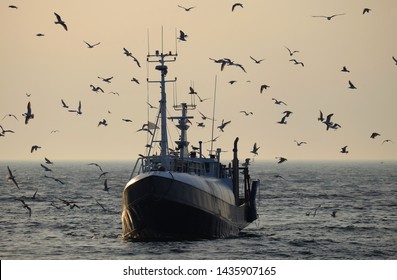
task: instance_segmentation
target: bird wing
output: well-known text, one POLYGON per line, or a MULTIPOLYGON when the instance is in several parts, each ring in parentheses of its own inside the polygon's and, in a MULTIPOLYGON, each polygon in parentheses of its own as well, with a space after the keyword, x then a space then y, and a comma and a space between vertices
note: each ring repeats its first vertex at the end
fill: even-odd
POLYGON ((58 22, 62 22, 62 20, 60 16, 59 14, 58 16, 58 14, 54 12, 54 14, 56 17, 58 22))

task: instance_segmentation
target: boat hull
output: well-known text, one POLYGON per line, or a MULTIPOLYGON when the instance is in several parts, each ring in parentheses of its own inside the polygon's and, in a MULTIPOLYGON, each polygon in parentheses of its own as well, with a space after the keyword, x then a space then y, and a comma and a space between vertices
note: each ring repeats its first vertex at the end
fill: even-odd
POLYGON ((202 177, 185 173, 155 172, 140 176, 130 181, 125 188, 123 194, 123 208, 122 221, 124 238, 142 240, 182 240, 222 238, 238 235, 239 231, 249 224, 246 220, 246 204, 238 206, 234 205, 234 196, 230 186, 227 181, 202 177))

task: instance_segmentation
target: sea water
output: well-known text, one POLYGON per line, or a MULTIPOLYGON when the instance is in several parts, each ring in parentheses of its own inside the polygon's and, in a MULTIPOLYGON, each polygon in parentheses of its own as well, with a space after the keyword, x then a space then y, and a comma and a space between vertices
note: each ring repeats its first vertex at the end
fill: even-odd
POLYGON ((121 202, 123 189, 130 176, 133 162, 98 162, 106 174, 101 176, 102 172, 98 167, 85 162, 56 162, 52 165, 46 165, 53 171, 44 171, 39 162, 12 162, 0 162, 0 259, 86 259, 90 260, 147 259, 261 259, 308 259, 312 260, 337 259, 352 259, 356 260, 371 259, 397 259, 397 162, 295 162, 289 161, 279 164, 272 162, 253 162, 250 169, 251 178, 260 180, 257 203, 259 219, 241 232, 239 236, 224 239, 169 242, 136 242, 124 241, 121 237, 121 202), (8 164, 19 185, 20 190, 11 182, 6 180, 8 164), (14 199, 23 199, 31 209, 31 217, 22 202, 14 199), (81 208, 67 206, 62 200, 74 203, 81 208), (108 182, 109 191, 104 191, 104 179, 108 182), (44 175, 62 180, 63 185, 44 175), (36 198, 32 198, 37 189, 36 198))

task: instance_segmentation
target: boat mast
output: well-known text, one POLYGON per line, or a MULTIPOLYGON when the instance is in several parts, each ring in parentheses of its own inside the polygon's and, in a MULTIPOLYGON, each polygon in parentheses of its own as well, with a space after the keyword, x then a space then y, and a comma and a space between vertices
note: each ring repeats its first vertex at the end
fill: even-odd
POLYGON ((168 72, 167 62, 175 62, 176 60, 177 54, 172 52, 164 53, 157 50, 156 49, 155 54, 147 54, 147 61, 150 62, 161 63, 154 68, 161 72, 161 80, 149 80, 148 78, 148 83, 160 83, 161 94, 160 105, 161 134, 160 144, 161 148, 160 158, 162 166, 168 171, 169 165, 169 161, 167 160, 168 152, 167 122, 166 94, 165 86, 167 82, 176 82, 176 78, 172 80, 166 80, 166 76, 168 72))

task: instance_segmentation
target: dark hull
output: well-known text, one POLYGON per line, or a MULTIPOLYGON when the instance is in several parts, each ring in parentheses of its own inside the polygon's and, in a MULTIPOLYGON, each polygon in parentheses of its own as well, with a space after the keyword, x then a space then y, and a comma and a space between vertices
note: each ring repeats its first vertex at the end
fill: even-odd
POLYGON ((234 197, 229 187, 220 181, 209 181, 196 175, 192 181, 189 174, 174 175, 168 173, 147 175, 126 185, 123 195, 123 213, 122 217, 123 227, 123 235, 126 239, 151 240, 183 240, 222 238, 236 235, 250 223, 246 221, 246 205, 237 206, 233 204, 234 197))

